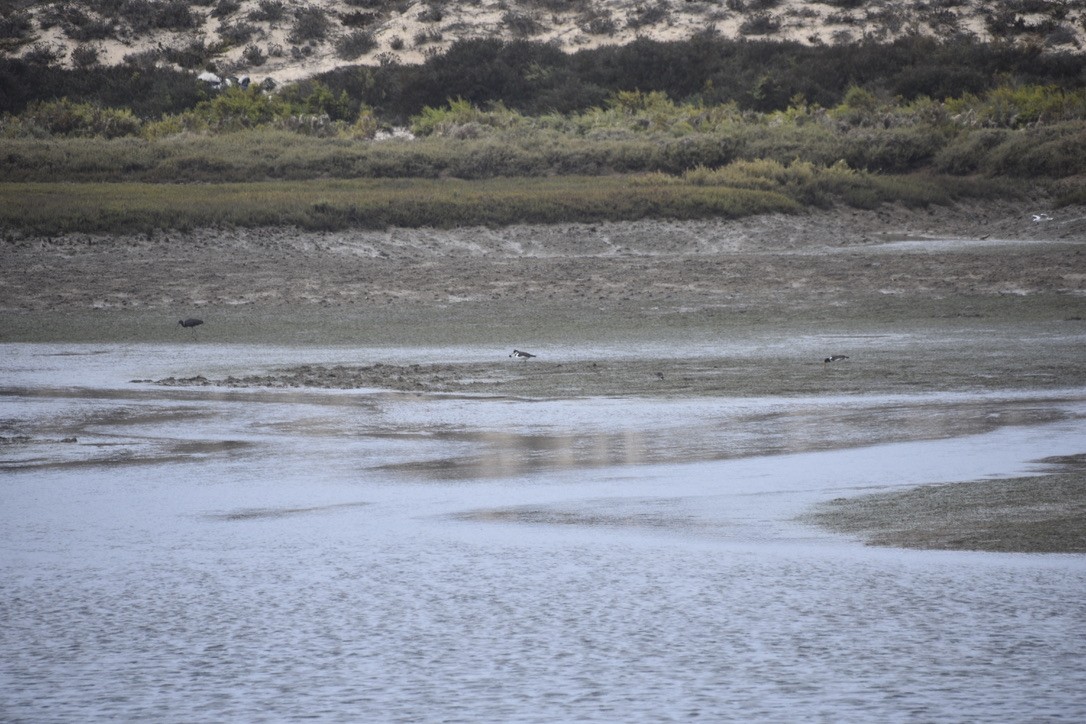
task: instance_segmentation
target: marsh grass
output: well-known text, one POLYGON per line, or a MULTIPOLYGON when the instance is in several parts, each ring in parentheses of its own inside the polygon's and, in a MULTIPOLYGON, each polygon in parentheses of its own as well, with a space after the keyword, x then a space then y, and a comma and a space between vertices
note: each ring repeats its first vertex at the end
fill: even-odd
POLYGON ((651 217, 697 218, 707 216, 735 217, 774 211, 798 211, 799 205, 787 196, 771 191, 702 186, 649 179, 567 177, 551 179, 501 179, 478 181, 411 179, 180 185, 144 184, 0 184, 0 227, 47 235, 74 232, 149 232, 154 230, 225 226, 293 226, 313 230, 364 228, 552 223, 573 220, 586 222, 651 217))
POLYGON ((913 205, 944 203, 961 198, 1011 193, 1005 186, 994 190, 990 181, 924 176, 877 177, 836 168, 825 171, 808 167, 790 169, 771 162, 722 172, 694 173, 685 178, 664 174, 481 179, 378 179, 283 181, 207 184, 93 183, 0 183, 0 228, 7 234, 134 233, 214 227, 293 226, 310 230, 339 230, 348 228, 498 226, 526 223, 594 222, 656 218, 690 219, 715 217, 736 218, 772 212, 797 213, 811 205, 827 205, 835 200, 866 208, 891 200, 913 205))
POLYGON ((1024 129, 977 129, 954 136, 912 128, 856 129, 844 134, 822 125, 783 125, 739 124, 710 132, 676 136, 664 131, 653 133, 601 130, 580 134, 545 128, 489 133, 476 129, 459 137, 439 136, 377 142, 361 140, 376 131, 375 121, 367 115, 368 133, 352 125, 344 134, 325 137, 266 127, 221 134, 177 133, 151 138, 7 137, 0 159, 0 178, 10 181, 142 182, 205 183, 342 178, 455 178, 474 179, 515 176, 594 175, 662 172, 676 175, 701 166, 717 169, 735 161, 767 159, 787 164, 797 160, 828 167, 842 160, 851 168, 886 174, 911 173, 925 169, 942 174, 977 174, 1048 179, 1080 175, 1086 167, 1082 123, 1067 123, 1024 129))

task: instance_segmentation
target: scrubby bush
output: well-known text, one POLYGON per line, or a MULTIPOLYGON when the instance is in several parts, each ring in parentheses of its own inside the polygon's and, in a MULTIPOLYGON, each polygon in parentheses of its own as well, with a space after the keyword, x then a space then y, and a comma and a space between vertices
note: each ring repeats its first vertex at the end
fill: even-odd
POLYGON ((372 33, 362 30, 355 30, 345 35, 336 42, 336 52, 338 57, 345 60, 353 60, 377 47, 377 42, 372 33))
POLYGON ((183 46, 177 47, 168 47, 163 49, 162 56, 169 61, 175 63, 182 68, 193 69, 203 67, 215 52, 206 46, 202 39, 196 39, 183 46))
POLYGON ((745 35, 769 35, 777 33, 780 29, 781 25, 781 21, 778 17, 765 12, 760 12, 751 15, 744 20, 740 25, 738 29, 740 34, 745 35))
POLYGON ((299 115, 324 115, 335 121, 350 120, 353 116, 351 101, 344 90, 336 93, 326 85, 318 81, 306 80, 287 87, 274 98, 281 104, 280 114, 299 115))
POLYGON ((1086 89, 1068 91, 1055 86, 1023 85, 1014 87, 1005 85, 994 88, 979 97, 973 94, 967 94, 961 98, 948 100, 947 105, 952 112, 959 114, 963 121, 973 125, 1013 128, 1040 123, 1051 123, 1065 120, 1086 118, 1086 89))
POLYGON ((136 135, 140 132, 141 122, 130 110, 105 108, 87 103, 78 103, 65 99, 55 101, 34 103, 18 116, 5 116, 0 126, 3 135, 11 137, 25 136, 38 137, 98 137, 111 138, 136 135))
POLYGON ((502 17, 502 24, 514 35, 520 37, 526 37, 534 35, 540 32, 543 28, 542 24, 534 17, 530 14, 511 10, 507 10, 502 17))
POLYGON ((229 131, 247 128, 254 128, 272 122, 275 118, 289 114, 289 109, 283 100, 272 95, 264 93, 256 87, 243 88, 239 86, 231 86, 213 98, 200 103, 191 111, 182 115, 186 120, 186 125, 191 128, 204 128, 214 131, 229 131))
POLYGON ((274 23, 283 20, 286 16, 287 11, 283 0, 260 0, 256 8, 249 12, 248 18, 253 21, 274 23))
POLYGON ((243 59, 250 65, 260 67, 267 61, 267 57, 263 51, 255 44, 249 44, 244 50, 242 54, 243 59))
POLYGON ((508 128, 522 121, 520 116, 499 105, 488 111, 481 110, 464 99, 459 99, 449 102, 447 106, 438 108, 425 107, 419 116, 412 119, 411 132, 419 136, 447 136, 456 135, 462 128, 472 126, 494 128, 508 128))
POLYGON ((635 29, 655 25, 666 20, 671 11, 671 9, 666 0, 660 0, 654 4, 636 5, 630 15, 627 21, 627 26, 635 29))
POLYGON ((170 30, 185 30, 197 27, 199 23, 199 18, 197 14, 193 13, 187 0, 165 0, 165 2, 155 3, 154 8, 153 23, 155 27, 170 30))
POLYGON ((248 22, 238 21, 233 23, 220 25, 219 32, 220 40, 227 45, 232 46, 237 46, 247 43, 258 31, 257 27, 248 22))
POLYGON ((99 63, 99 48, 95 46, 87 44, 77 46, 72 52, 71 60, 74 67, 86 69, 94 66, 99 63))
POLYGON ((239 10, 241 6, 240 0, 217 0, 214 7, 210 13, 212 17, 221 19, 231 16, 239 10))
POLYGON ((1081 123, 1069 124, 1058 124, 1021 130, 1010 134, 1004 142, 992 149, 984 164, 984 169, 988 174, 1032 178, 1065 178, 1077 175, 1082 177, 1086 168, 1086 145, 1083 141, 1085 134, 1081 123))
POLYGON ((331 22, 326 11, 318 7, 302 7, 295 12, 295 21, 289 36, 290 42, 299 44, 309 42, 324 42, 331 28, 331 22))
POLYGON ((937 153, 933 160, 933 166, 938 172, 958 175, 963 175, 981 172, 993 150, 1008 139, 1011 133, 1008 129, 978 129, 971 132, 959 133, 937 153))
POLYGON ((605 9, 592 7, 583 12, 578 19, 578 27, 584 32, 591 35, 604 35, 609 36, 614 34, 617 30, 617 24, 611 15, 605 9))
POLYGON ((33 66, 41 66, 48 67, 60 62, 66 56, 66 52, 61 46, 53 46, 42 43, 36 43, 22 55, 22 60, 33 66))
POLYGON ((364 28, 374 24, 380 19, 376 13, 355 11, 356 12, 345 13, 340 16, 340 21, 343 26, 351 28, 364 28))
POLYGON ((14 10, 0 17, 0 40, 15 41, 24 41, 30 37, 32 29, 32 25, 30 16, 26 11, 20 10, 14 10))

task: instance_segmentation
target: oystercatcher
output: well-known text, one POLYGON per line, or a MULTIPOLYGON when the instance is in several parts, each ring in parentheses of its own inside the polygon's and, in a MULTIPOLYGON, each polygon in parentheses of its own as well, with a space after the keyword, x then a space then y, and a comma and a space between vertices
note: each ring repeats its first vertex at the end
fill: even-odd
POLYGON ((830 363, 849 359, 849 357, 845 355, 832 355, 824 359, 824 363, 830 363))
POLYGON ((537 355, 515 349, 509 356, 513 358, 526 359, 535 357, 537 355))

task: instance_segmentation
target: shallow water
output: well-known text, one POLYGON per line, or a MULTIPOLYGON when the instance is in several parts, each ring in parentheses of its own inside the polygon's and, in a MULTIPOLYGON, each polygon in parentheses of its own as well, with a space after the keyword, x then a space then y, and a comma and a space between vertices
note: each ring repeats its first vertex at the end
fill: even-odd
POLYGON ((129 381, 203 372, 227 375, 268 365, 478 359, 488 351, 125 345, 4 345, 0 362, 0 579, 0 719, 14 721, 319 719, 349 721, 961 720, 1082 720, 1086 715, 1086 557, 879 550, 799 524, 794 517, 821 500, 892 487, 1023 474, 1041 457, 1081 452, 1086 430, 1086 390, 783 398, 521 400, 359 391, 168 389, 129 381))

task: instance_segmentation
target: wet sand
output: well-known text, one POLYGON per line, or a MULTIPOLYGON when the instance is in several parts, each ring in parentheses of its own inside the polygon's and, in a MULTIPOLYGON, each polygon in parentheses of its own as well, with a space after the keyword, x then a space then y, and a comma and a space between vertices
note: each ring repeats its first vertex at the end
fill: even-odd
POLYGON ((820 506, 803 520, 865 540, 869 545, 948 550, 974 550, 1037 553, 1086 553, 1086 454, 1039 460, 1050 471, 1032 476, 928 486, 849 499, 840 498, 820 506))
MULTIPOLYGON (((1023 203, 993 203, 923 209, 839 210, 731 221, 647 221, 596 225, 302 234, 292 230, 211 230, 113 238, 18 239, 0 244, 0 342, 181 342, 192 345, 231 344, 339 345, 369 349, 455 346, 485 350, 483 361, 415 362, 377 355, 349 364, 310 363, 248 369, 226 376, 196 366, 176 376, 150 380, 162 386, 275 387, 330 389, 380 388, 420 394, 463 394, 534 398, 860 395, 995 390, 1066 390, 1086 387, 1086 208, 1046 209, 1023 203), (663 351, 623 356, 632 339, 663 351), (206 320, 197 330, 181 329, 176 320, 193 315, 206 320), (506 357, 514 346, 540 355, 524 362, 506 357), (1048 211, 1052 220, 1033 222, 1034 211, 1048 211), (844 362, 825 364, 831 354, 849 355, 844 362)), ((1010 550, 1082 551, 1079 531, 1085 529, 1083 470, 1079 467, 1018 481, 989 481, 921 489, 876 506, 866 499, 816 515, 817 523, 892 545, 1010 550), (909 529, 882 530, 893 517, 910 521, 909 529), (961 535, 946 533, 949 519, 961 535), (1023 519, 1024 500, 1033 512, 1023 519)))

